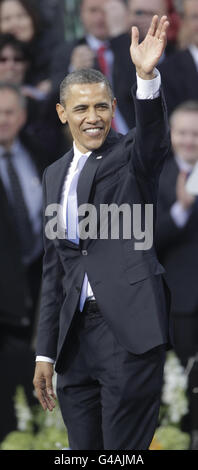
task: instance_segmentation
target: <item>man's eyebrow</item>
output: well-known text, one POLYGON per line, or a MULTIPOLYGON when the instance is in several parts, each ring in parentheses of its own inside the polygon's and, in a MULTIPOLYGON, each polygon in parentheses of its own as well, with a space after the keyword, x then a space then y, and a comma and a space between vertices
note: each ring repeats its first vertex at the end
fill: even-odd
MULTIPOLYGON (((90 105, 86 104, 80 104, 75 106, 71 109, 73 110, 84 109, 88 107, 90 105)), ((109 103, 107 102, 99 102, 95 104, 95 107, 100 106, 104 106, 109 107, 109 103)))

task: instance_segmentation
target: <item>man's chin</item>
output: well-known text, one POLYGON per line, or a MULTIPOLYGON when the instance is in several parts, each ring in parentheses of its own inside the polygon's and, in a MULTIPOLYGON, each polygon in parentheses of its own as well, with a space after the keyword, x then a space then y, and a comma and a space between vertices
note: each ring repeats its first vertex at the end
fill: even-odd
POLYGON ((105 140, 104 138, 97 139, 93 138, 91 138, 90 137, 89 142, 87 141, 85 145, 85 147, 89 150, 87 151, 95 150, 101 147, 105 140))

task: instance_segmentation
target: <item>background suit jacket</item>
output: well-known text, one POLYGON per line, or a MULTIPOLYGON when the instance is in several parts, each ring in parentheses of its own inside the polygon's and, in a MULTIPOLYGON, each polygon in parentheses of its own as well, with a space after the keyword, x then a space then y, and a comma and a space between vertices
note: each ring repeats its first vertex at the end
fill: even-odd
MULTIPOLYGON (((38 298, 38 294, 41 282, 42 266, 42 256, 26 269, 23 264, 21 258, 19 241, 13 221, 12 216, 12 210, 9 206, 8 200, 4 186, 0 178, 1 223, 0 238, 0 257, 1 261, 0 266, 0 324, 20 327, 25 325, 27 314, 27 310, 32 311, 38 298), (32 308, 29 307, 32 303, 32 308)), ((21 137, 21 142, 28 151, 37 167, 38 173, 41 179, 46 163, 38 147, 30 138, 22 134, 21 137)))
POLYGON ((172 297, 172 305, 171 309, 173 313, 180 314, 191 314, 198 311, 198 292, 197 285, 198 263, 198 200, 193 206, 191 214, 187 222, 183 228, 178 228, 170 215, 170 209, 176 200, 176 183, 179 172, 178 165, 172 155, 166 162, 160 177, 159 192, 159 197, 156 230, 156 245, 159 258, 165 267, 166 271, 165 277, 170 288, 172 297))
POLYGON ((197 68, 191 53, 187 48, 186 50, 178 51, 172 55, 162 62, 158 67, 160 71, 169 115, 179 104, 185 101, 190 100, 198 100, 198 73, 197 68))
MULTIPOLYGON (((68 240, 56 238, 52 240, 44 236, 45 250, 43 265, 43 281, 36 353, 56 359, 56 371, 62 371, 67 345, 67 334, 79 302, 81 288, 85 272, 88 274, 88 278, 100 309, 118 339, 125 348, 134 353, 142 353, 151 348, 167 342, 169 338, 169 332, 166 297, 161 274, 165 271, 157 259, 154 247, 147 251, 135 251, 133 245, 134 239, 123 239, 121 228, 119 239, 94 239, 80 240, 79 247, 68 240)), ((100 204, 110 204, 115 203, 120 207, 121 203, 140 204, 150 203, 156 206, 159 175, 164 161, 169 151, 169 134, 165 104, 162 96, 155 100, 138 100, 134 97, 137 116, 137 129, 130 131, 125 137, 111 130, 104 144, 88 158, 80 175, 77 191, 79 206, 88 202, 94 205, 99 215, 100 204), (99 160, 96 156, 103 156, 99 160)), ((73 149, 46 170, 43 178, 44 198, 44 209, 48 204, 60 203, 61 192, 65 177, 73 156, 73 149)), ((44 217, 44 224, 50 219, 44 217)), ((100 225, 98 220, 98 231, 100 225)))

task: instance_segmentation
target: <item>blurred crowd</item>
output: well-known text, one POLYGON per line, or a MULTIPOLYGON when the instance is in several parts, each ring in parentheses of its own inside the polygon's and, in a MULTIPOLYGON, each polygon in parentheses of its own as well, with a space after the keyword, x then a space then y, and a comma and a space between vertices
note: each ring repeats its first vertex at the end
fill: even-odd
POLYGON ((175 325, 175 350, 184 367, 190 367, 188 392, 189 398, 189 412, 182 427, 191 434, 191 448, 198 449, 198 289, 197 284, 198 262, 198 197, 187 192, 186 183, 198 160, 198 0, 77 0, 0 0, 0 196, 1 218, 0 243, 0 357, 2 383, 0 398, 0 443, 6 434, 17 427, 13 399, 17 384, 22 384, 25 388, 29 402, 33 404, 32 383, 34 364, 34 341, 37 319, 42 271, 42 199, 41 180, 44 169, 68 150, 72 143, 69 130, 59 122, 54 105, 59 101, 59 84, 68 72, 87 67, 99 68, 111 81, 118 104, 114 122, 115 129, 125 135, 135 123, 135 116, 131 88, 136 79, 136 73, 129 54, 131 25, 138 26, 143 41, 153 14, 168 15, 170 23, 167 48, 158 66, 167 103, 172 141, 172 150, 161 174, 159 189, 158 219, 155 234, 158 256, 166 270, 166 279, 172 294, 171 314, 175 325), (72 39, 68 24, 74 24, 72 14, 75 10, 75 28, 72 39))

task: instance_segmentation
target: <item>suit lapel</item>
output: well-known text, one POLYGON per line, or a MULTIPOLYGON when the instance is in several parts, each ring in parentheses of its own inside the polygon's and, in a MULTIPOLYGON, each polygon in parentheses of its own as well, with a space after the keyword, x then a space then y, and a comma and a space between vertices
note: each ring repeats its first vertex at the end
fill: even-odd
POLYGON ((110 147, 114 142, 118 140, 118 135, 115 131, 111 129, 103 145, 98 149, 91 154, 87 160, 81 172, 78 183, 77 190, 78 206, 85 204, 89 202, 92 188, 95 176, 97 171, 99 167, 107 156, 110 147))
POLYGON ((60 204, 61 203, 61 199, 62 191, 66 175, 68 171, 71 162, 73 158, 73 148, 63 156, 57 163, 58 163, 56 167, 56 172, 52 172, 51 176, 52 180, 49 183, 49 187, 51 187, 51 195, 49 203, 55 204, 54 203, 60 204))

